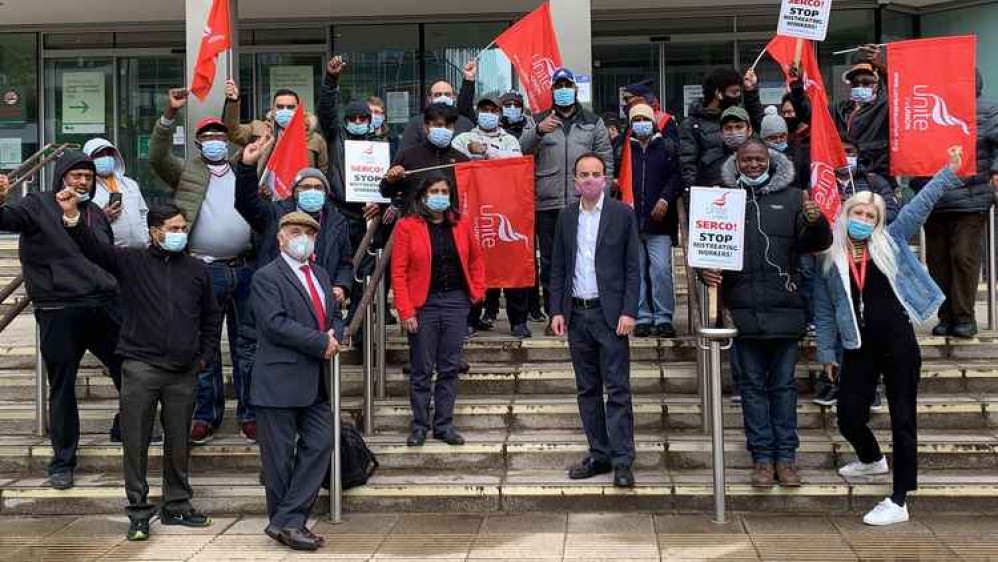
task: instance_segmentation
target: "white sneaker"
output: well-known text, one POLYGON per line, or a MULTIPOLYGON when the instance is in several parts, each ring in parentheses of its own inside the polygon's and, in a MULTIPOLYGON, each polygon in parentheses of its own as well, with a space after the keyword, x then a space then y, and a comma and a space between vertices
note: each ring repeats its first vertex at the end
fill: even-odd
POLYGON ((889 469, 886 457, 882 457, 880 460, 872 463, 864 463, 858 460, 841 467, 838 471, 841 476, 846 477, 868 476, 889 473, 889 469))
POLYGON ((864 516, 863 521, 865 524, 873 526, 882 526, 909 521, 909 513, 906 505, 901 507, 895 503, 889 498, 886 498, 864 516))

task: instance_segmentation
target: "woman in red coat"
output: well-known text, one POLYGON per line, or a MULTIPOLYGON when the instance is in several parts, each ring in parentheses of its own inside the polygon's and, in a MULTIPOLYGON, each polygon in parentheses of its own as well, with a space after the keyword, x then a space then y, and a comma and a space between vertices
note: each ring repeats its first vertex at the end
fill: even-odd
POLYGON ((455 209, 457 198, 456 189, 448 178, 440 176, 425 179, 415 195, 410 214, 396 225, 391 268, 395 305, 409 338, 411 371, 410 396, 412 415, 411 433, 407 441, 409 446, 423 446, 429 429, 430 390, 433 373, 438 372, 433 396, 434 406, 433 433, 435 438, 452 445, 462 445, 465 439, 453 428, 453 411, 456 398, 458 373, 470 306, 482 300, 485 292, 484 264, 479 243, 470 225, 455 209))

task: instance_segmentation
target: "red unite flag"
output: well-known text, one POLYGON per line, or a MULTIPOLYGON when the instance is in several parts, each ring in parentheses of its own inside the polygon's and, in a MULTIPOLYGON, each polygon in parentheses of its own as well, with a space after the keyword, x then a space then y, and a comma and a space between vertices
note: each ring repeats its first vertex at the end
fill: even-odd
POLYGON ((798 41, 802 41, 800 65, 802 79, 812 112, 810 128, 811 146, 810 150, 811 166, 811 196, 831 224, 835 224, 841 205, 841 201, 835 176, 835 170, 847 166, 846 158, 835 126, 828 108, 827 94, 812 42, 796 38, 777 35, 767 46, 765 50, 780 64, 789 82, 790 78, 789 68, 793 65, 798 41))
POLYGON ((958 145, 963 148, 964 161, 959 176, 972 176, 977 172, 976 153, 976 79, 975 75, 976 37, 971 35, 894 42, 887 45, 888 79, 888 96, 890 107, 890 175, 917 176, 933 176, 948 160, 945 148, 958 145))
POLYGON ((219 54, 231 48, 229 0, 213 0, 206 25, 203 34, 190 90, 199 100, 204 101, 212 88, 216 72, 216 59, 219 54))
POLYGON ((293 181, 299 171, 310 166, 305 123, 303 104, 299 104, 291 120, 274 147, 266 166, 264 176, 264 180, 274 194, 277 200, 285 199, 293 194, 293 181))
POLYGON ((534 228, 534 165, 532 156, 458 163, 455 168, 461 211, 471 222, 482 249, 485 262, 486 284, 489 288, 514 288, 533 287, 535 282, 534 228))
POLYGON ((519 81, 526 91, 531 109, 535 114, 549 109, 552 105, 551 88, 551 78, 555 70, 563 66, 557 40, 552 23, 549 4, 545 1, 541 6, 520 20, 496 38, 494 42, 508 57, 517 71, 519 81))

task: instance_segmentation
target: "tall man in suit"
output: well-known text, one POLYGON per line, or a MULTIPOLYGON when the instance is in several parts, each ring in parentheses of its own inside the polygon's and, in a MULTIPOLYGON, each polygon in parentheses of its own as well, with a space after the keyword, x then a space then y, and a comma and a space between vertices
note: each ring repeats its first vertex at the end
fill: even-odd
POLYGON ((634 327, 638 309, 640 281, 639 240, 636 218, 631 208, 607 196, 607 165, 597 153, 585 153, 576 160, 574 170, 576 193, 580 195, 580 204, 567 206, 559 215, 555 231, 552 265, 551 294, 552 329, 558 337, 567 333, 576 380, 580 413, 589 445, 589 456, 568 472, 571 479, 583 479, 614 471, 614 486, 633 487, 634 478, 631 468, 634 458, 632 398, 629 381, 629 336, 634 327), (603 396, 603 386, 607 389, 606 405, 603 396))
POLYGON ((264 532, 273 539, 295 550, 317 550, 325 541, 307 528, 306 523, 329 467, 333 436, 328 384, 329 362, 340 350, 335 328, 340 328, 337 303, 328 272, 310 262, 320 225, 307 213, 293 212, 281 217, 277 237, 281 255, 256 272, 253 278, 251 299, 257 329, 258 345, 251 386, 251 398, 257 409, 258 437, 265 478, 269 523, 264 532))

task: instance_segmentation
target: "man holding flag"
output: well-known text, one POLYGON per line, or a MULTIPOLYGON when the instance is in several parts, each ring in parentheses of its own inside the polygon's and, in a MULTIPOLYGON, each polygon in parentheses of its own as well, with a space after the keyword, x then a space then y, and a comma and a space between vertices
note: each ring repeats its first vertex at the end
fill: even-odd
MULTIPOLYGON (((208 271, 216 299, 223 313, 228 330, 238 417, 242 434, 249 442, 256 442, 256 428, 254 411, 249 401, 249 370, 252 354, 241 332, 241 326, 247 321, 249 284, 252 272, 247 263, 250 256, 252 231, 249 225, 235 209, 235 175, 229 161, 228 131, 223 122, 215 117, 207 117, 197 125, 195 146, 199 153, 182 160, 171 154, 177 114, 187 103, 189 95, 188 89, 171 89, 168 95, 169 104, 152 131, 149 150, 150 167, 172 190, 173 203, 181 209, 190 228, 190 254, 204 263, 208 271)), ((225 402, 224 384, 220 355, 216 354, 198 377, 198 396, 191 433, 191 442, 200 446, 212 440, 214 431, 222 424, 225 402)))

